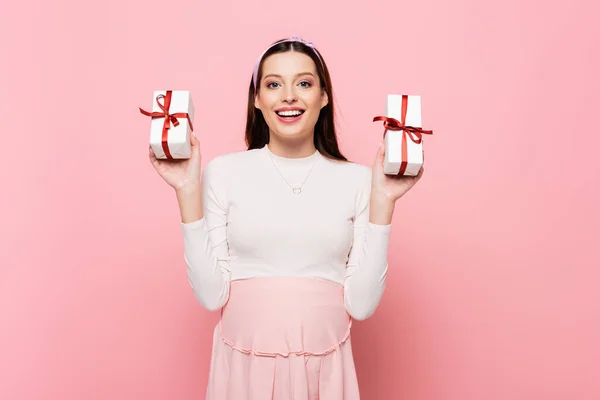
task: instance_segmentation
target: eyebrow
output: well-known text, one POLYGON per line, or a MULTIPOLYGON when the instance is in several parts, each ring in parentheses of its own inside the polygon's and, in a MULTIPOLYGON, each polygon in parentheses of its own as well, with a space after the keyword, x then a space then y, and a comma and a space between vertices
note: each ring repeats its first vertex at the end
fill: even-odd
MULTIPOLYGON (((310 75, 314 77, 314 74, 310 72, 302 72, 295 75, 295 77, 298 77, 304 75, 310 75)), ((281 76, 276 74, 271 74, 273 73, 266 75, 262 78, 265 79, 268 77, 274 77, 281 78, 281 76)))

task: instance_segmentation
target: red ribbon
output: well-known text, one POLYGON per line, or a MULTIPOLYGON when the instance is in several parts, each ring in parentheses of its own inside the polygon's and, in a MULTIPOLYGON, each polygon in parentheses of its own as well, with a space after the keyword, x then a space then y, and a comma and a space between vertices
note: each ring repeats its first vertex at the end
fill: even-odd
POLYGON ((157 103, 162 112, 149 112, 139 108, 141 113, 152 118, 164 118, 164 122, 162 132, 162 147, 167 159, 173 159, 168 147, 168 129, 170 129, 171 122, 175 127, 179 125, 179 122, 177 118, 187 118, 191 129, 193 132, 193 127, 192 122, 188 113, 181 112, 177 113, 169 114, 169 110, 172 96, 172 90, 167 90, 165 95, 158 95, 156 98, 157 103), (159 102, 161 98, 165 98, 164 105, 159 102))
POLYGON ((419 144, 422 142, 422 134, 433 134, 433 130, 425 130, 420 127, 407 126, 405 125, 408 103, 408 96, 403 94, 402 99, 401 122, 393 118, 384 116, 378 116, 373 119, 373 122, 382 121, 385 129, 383 135, 384 139, 388 130, 397 131, 403 131, 402 146, 402 160, 398 174, 399 175, 403 175, 407 167, 408 159, 407 141, 409 137, 414 143, 419 144))

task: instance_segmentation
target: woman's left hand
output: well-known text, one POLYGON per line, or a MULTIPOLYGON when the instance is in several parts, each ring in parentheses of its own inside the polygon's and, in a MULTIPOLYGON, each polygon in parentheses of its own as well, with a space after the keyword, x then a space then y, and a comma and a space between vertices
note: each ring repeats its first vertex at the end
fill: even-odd
POLYGON ((394 202, 400 198, 410 190, 422 177, 424 170, 422 165, 417 176, 397 176, 384 174, 383 168, 385 152, 385 141, 382 141, 377 153, 372 169, 372 192, 389 200, 394 202))

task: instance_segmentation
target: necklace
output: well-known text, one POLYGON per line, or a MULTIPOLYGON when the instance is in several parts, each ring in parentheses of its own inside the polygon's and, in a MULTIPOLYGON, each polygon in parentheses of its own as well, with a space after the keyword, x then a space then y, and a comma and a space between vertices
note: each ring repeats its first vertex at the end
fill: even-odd
POLYGON ((282 177, 285 182, 292 188, 292 192, 295 194, 300 194, 302 191, 302 187, 308 178, 314 167, 317 164, 318 160, 314 162, 305 178, 299 186, 294 186, 289 183, 283 174, 279 169, 273 159, 270 153, 267 150, 271 162, 282 177))

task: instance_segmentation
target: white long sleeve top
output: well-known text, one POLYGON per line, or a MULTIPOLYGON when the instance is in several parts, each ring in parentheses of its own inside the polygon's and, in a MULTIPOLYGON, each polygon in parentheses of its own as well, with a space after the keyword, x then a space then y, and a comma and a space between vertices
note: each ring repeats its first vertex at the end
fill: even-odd
POLYGON ((197 299, 206 310, 217 311, 228 301, 230 281, 241 279, 270 276, 294 276, 326 279, 344 286, 344 305, 352 319, 363 320, 372 315, 380 301, 386 284, 388 243, 391 225, 380 225, 369 222, 371 182, 371 168, 357 163, 331 160, 317 152, 305 158, 288 158, 277 156, 266 145, 262 148, 230 153, 215 157, 205 167, 202 173, 202 194, 203 218, 189 223, 181 223, 184 241, 184 256, 190 284, 197 299), (290 186, 300 186, 304 180, 300 194, 295 194, 290 186))

